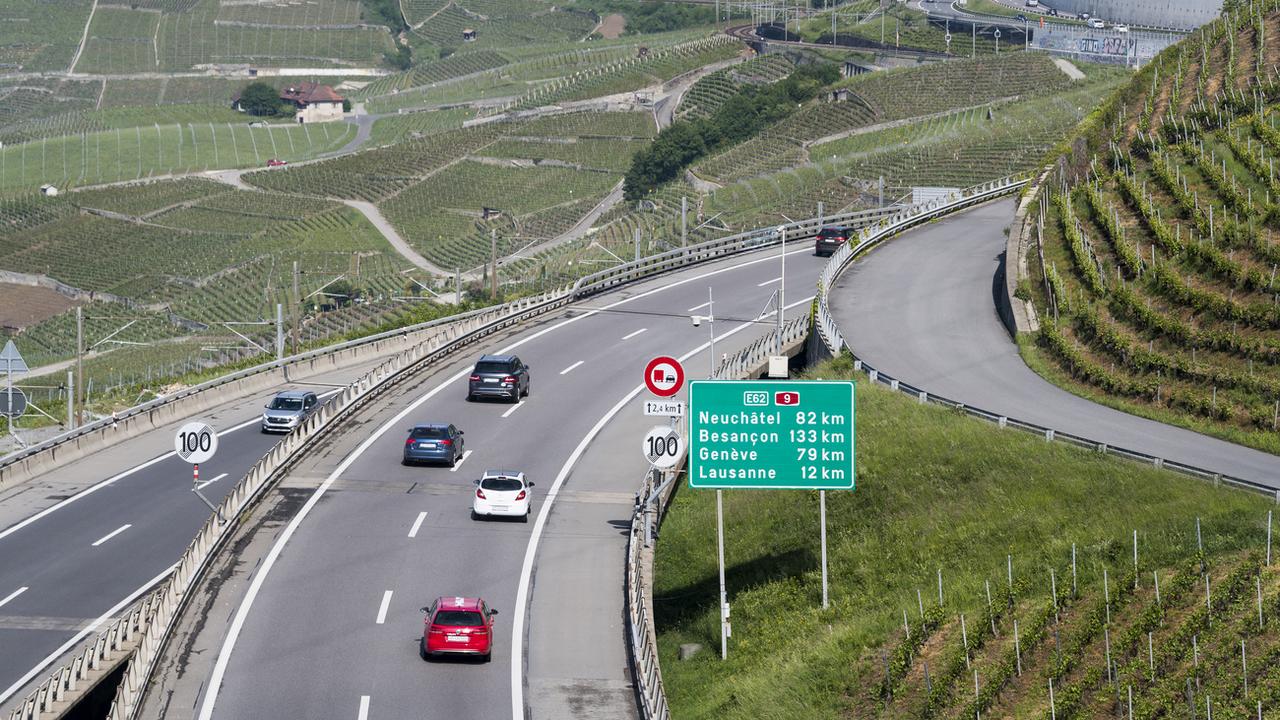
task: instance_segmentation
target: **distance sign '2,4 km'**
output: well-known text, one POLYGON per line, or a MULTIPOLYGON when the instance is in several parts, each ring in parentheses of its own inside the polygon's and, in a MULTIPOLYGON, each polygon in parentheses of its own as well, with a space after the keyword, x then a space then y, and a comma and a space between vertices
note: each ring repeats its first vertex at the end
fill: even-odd
POLYGON ((690 487, 736 489, 855 489, 855 398, 853 382, 821 381, 693 381, 690 387, 690 441, 688 472, 690 487))

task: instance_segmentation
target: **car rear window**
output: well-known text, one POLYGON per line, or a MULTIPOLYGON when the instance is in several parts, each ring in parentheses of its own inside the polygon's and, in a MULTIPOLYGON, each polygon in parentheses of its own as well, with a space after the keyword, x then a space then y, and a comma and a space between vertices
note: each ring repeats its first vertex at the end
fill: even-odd
POLYGON ((522 484, 520 480, 514 478, 504 477, 491 477, 482 479, 481 484, 481 488, 496 491, 514 491, 522 489, 522 484))
POLYGON ((437 612, 433 624, 446 626, 479 627, 483 626, 483 620, 480 612, 470 611, 458 611, 442 610, 437 612))
POLYGON ((302 400, 298 398, 285 398, 277 397, 273 399, 269 409, 277 410, 296 411, 302 409, 302 400))
POLYGON ((478 362, 475 369, 476 373, 505 373, 509 372, 512 364, 505 362, 485 361, 483 362, 478 362))
POLYGON ((821 237, 842 237, 846 235, 846 231, 841 228, 823 228, 818 235, 821 237))
POLYGON ((447 430, 442 427, 420 427, 412 429, 412 437, 418 439, 441 439, 447 437, 447 430))

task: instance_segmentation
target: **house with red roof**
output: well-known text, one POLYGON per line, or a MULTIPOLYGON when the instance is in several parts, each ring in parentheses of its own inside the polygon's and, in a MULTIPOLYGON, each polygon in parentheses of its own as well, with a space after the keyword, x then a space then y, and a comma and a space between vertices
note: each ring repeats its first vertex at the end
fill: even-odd
POLYGON ((299 123, 310 123, 342 120, 344 98, 335 92, 332 87, 312 82, 304 82, 282 88, 280 92, 280 100, 297 107, 295 117, 299 123))

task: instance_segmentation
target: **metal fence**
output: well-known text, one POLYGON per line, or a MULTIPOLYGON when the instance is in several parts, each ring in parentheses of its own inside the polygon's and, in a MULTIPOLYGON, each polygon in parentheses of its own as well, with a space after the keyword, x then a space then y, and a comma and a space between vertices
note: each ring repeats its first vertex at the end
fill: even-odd
POLYGON ((947 406, 995 423, 1002 427, 1011 427, 1040 435, 1047 441, 1060 440, 1093 450, 1145 463, 1221 484, 1262 493, 1280 502, 1280 489, 1215 471, 1154 456, 1146 453, 1075 435, 1002 415, 934 394, 903 382, 872 367, 857 357, 847 344, 839 327, 830 311, 828 301, 832 285, 857 256, 886 239, 906 229, 944 214, 997 197, 1015 192, 1029 181, 1007 178, 963 191, 960 195, 934 207, 927 206, 916 212, 902 213, 863 232, 857 245, 846 244, 835 254, 823 269, 819 285, 818 305, 815 327, 827 349, 835 356, 846 350, 854 357, 855 369, 867 373, 870 382, 878 382, 917 398, 920 403, 931 402, 947 406))

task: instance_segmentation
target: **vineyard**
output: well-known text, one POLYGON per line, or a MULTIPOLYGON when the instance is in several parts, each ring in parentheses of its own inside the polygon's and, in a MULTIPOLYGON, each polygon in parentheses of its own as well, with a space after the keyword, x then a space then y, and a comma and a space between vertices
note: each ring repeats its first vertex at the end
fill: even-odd
POLYGON ((90 26, 86 45, 77 64, 78 70, 106 74, 151 71, 157 67, 155 36, 159 26, 161 15, 155 12, 112 7, 103 7, 94 13, 90 26))
POLYGON ((243 122, 216 124, 210 122, 121 128, 37 140, 0 148, 0 193, 11 194, 31 191, 45 183, 52 183, 59 188, 139 179, 165 174, 224 168, 262 166, 271 158, 297 161, 340 148, 355 136, 355 127, 347 124, 275 124, 253 129, 243 122))
POLYGON ((781 79, 791 72, 795 64, 784 54, 770 54, 755 58, 736 66, 715 71, 698 80, 682 98, 678 111, 679 117, 700 118, 709 117, 727 100, 746 85, 761 85, 771 83, 781 79))
POLYGON ((0 0, 0 17, 5 19, 0 24, 0 65, 7 71, 43 72, 48 71, 66 71, 73 57, 93 3, 89 0, 64 0, 54 3, 37 0, 0 0))
MULTIPOLYGON (((674 717, 735 720, 749 718, 1013 718, 1023 719, 1127 718, 1130 687, 1134 718, 1206 718, 1206 702, 1216 718, 1255 718, 1258 701, 1272 718, 1280 701, 1274 663, 1280 644, 1280 556, 1268 551, 1270 499, 1009 431, 860 381, 858 392, 858 487, 854 492, 827 493, 830 608, 822 609, 816 493, 754 491, 724 492, 726 580, 732 627, 727 660, 720 660, 714 494, 680 488, 664 521, 653 587, 663 678, 674 717), (677 659, 682 644, 702 646, 691 659, 677 659)), ((854 378, 848 359, 814 367, 805 377, 854 378)))
MULTIPOLYGON (((906 120, 1009 99, 1054 95, 1071 89, 1071 80, 1045 55, 1037 53, 952 61, 856 76, 836 85, 850 92, 847 100, 840 102, 814 101, 750 140, 700 162, 693 170, 700 176, 721 181, 732 181, 766 174, 805 163, 811 158, 817 162, 839 153, 839 148, 825 152, 808 146, 815 141, 879 123, 906 120)), ((1123 72, 1098 70, 1089 80, 1114 83, 1123 72)), ((1084 94, 1077 105, 1084 112, 1095 101, 1084 94)), ((1021 164, 1021 160, 1013 163, 1001 162, 1002 166, 1021 164)), ((910 164, 919 166, 924 160, 910 164)))
POLYGON ((1115 89, 1118 81, 1078 85, 1058 94, 965 110, 881 131, 862 134, 812 147, 810 153, 815 160, 829 157, 849 175, 871 179, 882 177, 893 187, 927 186, 966 187, 997 177, 1031 171, 1091 109, 1096 98, 1115 89))
MULTIPOLYGON (((507 47, 579 40, 586 37, 595 25, 594 19, 587 14, 567 11, 539 2, 513 3, 509 2, 487 3, 474 0, 456 0, 439 9, 422 8, 431 21, 419 24, 410 21, 414 28, 413 32, 437 47, 452 50, 463 45, 462 30, 470 29, 476 30, 476 40, 467 46, 500 49, 507 47)), ((419 17, 416 12, 411 12, 412 17, 419 17)))
POLYGON ((1085 129, 1082 139, 1095 152, 1065 158, 1043 194, 1043 263, 1037 253, 1024 293, 1033 298, 1042 323, 1031 358, 1036 368, 1071 389, 1128 410, 1278 452, 1275 432, 1280 404, 1280 289, 1275 276, 1280 257, 1280 188, 1274 168, 1280 145, 1275 109, 1280 93, 1272 62, 1279 59, 1280 15, 1269 2, 1267 12, 1233 14, 1162 54, 1110 101, 1103 116, 1085 129))

